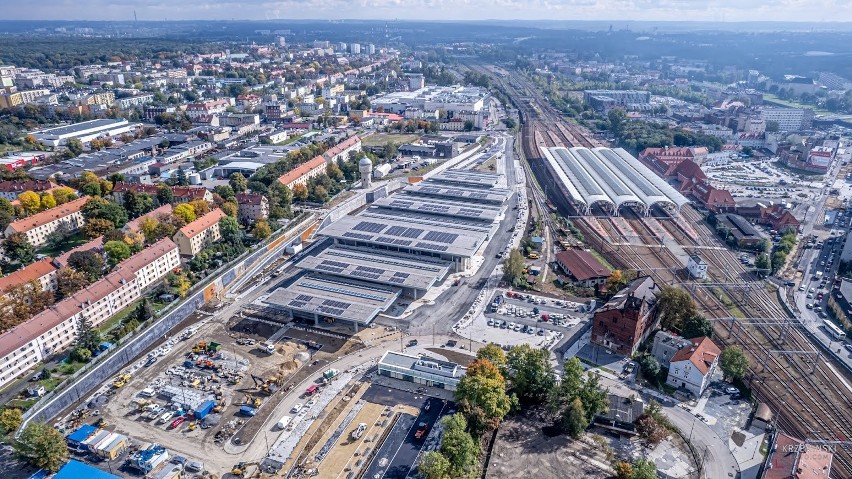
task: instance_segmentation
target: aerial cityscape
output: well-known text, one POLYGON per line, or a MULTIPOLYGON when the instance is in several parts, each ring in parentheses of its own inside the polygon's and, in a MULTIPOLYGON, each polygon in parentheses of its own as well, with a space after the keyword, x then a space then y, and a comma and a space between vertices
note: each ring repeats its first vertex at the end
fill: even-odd
POLYGON ((852 22, 844 2, 761 4, 666 2, 411 2, 143 2, 48 1, 5 6, 0 31, 0 464, 5 479, 134 478, 535 479, 852 479, 852 218, 852 22))

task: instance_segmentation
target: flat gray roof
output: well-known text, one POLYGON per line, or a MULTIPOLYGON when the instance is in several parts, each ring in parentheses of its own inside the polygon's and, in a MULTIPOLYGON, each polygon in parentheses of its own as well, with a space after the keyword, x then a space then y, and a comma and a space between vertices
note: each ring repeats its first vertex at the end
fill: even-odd
POLYGON ((472 257, 487 239, 487 232, 434 224, 420 223, 402 218, 383 218, 382 222, 360 216, 346 216, 322 229, 319 234, 338 239, 397 248, 462 257, 472 257))
POLYGON ((443 184, 428 181, 409 186, 405 190, 406 194, 431 197, 443 197, 452 199, 463 200, 473 203, 478 203, 503 204, 512 194, 512 190, 497 188, 482 189, 459 187, 453 187, 443 184))
POLYGON ((434 175, 429 178, 429 182, 460 184, 484 188, 494 188, 499 182, 500 175, 495 173, 476 172, 468 170, 449 169, 434 175))
POLYGON ((432 214, 410 211, 392 210, 381 208, 371 208, 362 212, 361 217, 366 218, 372 218, 380 221, 404 219, 424 225, 432 225, 452 227, 471 231, 487 233, 491 230, 491 225, 480 221, 455 217, 440 217, 432 214))
POLYGON ((286 288, 279 288, 261 301, 270 307, 278 309, 314 313, 322 317, 329 317, 367 324, 371 322, 380 312, 389 308, 402 292, 398 287, 380 286, 367 282, 313 273, 309 273, 302 276, 286 288))
POLYGON ((125 120, 121 119, 96 119, 68 125, 44 129, 33 132, 33 134, 48 135, 59 135, 72 134, 80 131, 98 128, 105 128, 111 126, 115 126, 129 123, 125 120))
POLYGON ((472 205, 468 202, 451 199, 422 198, 415 195, 398 194, 388 197, 379 199, 372 203, 374 207, 405 211, 422 212, 442 216, 458 217, 483 221, 492 223, 501 215, 501 208, 495 205, 472 205))
POLYGON ((345 246, 341 245, 333 245, 314 256, 309 256, 298 263, 297 267, 306 270, 354 278, 401 287, 425 290, 431 287, 447 275, 451 267, 451 263, 441 260, 345 246))
POLYGON ((412 371, 420 371, 424 373, 449 378, 460 379, 466 372, 467 368, 458 364, 428 356, 417 356, 391 351, 387 351, 379 361, 378 366, 405 369, 412 371))

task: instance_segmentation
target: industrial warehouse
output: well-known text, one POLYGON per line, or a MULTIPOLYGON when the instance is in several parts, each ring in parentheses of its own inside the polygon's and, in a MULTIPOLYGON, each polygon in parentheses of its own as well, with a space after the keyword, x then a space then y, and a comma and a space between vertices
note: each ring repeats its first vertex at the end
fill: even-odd
POLYGON ((447 170, 419 183, 407 187, 392 196, 378 199, 357 215, 345 216, 323 228, 318 235, 327 238, 325 246, 301 259, 295 266, 304 271, 290 284, 275 291, 261 300, 259 306, 291 318, 305 319, 316 323, 322 320, 340 320, 352 323, 356 327, 369 324, 379 314, 388 310, 399 298, 420 299, 430 289, 442 283, 450 273, 464 271, 472 266, 474 257, 481 254, 505 216, 506 206, 513 192, 497 187, 502 177, 496 174, 457 170, 447 170))
POLYGON ((572 147, 574 148, 555 147, 542 149, 548 168, 558 180, 558 186, 563 195, 574 204, 580 214, 586 215, 590 214, 593 206, 598 205, 607 213, 617 216, 622 206, 634 207, 641 215, 647 216, 654 205, 658 205, 671 212, 679 213, 681 207, 689 202, 682 194, 642 164, 623 149, 572 147))

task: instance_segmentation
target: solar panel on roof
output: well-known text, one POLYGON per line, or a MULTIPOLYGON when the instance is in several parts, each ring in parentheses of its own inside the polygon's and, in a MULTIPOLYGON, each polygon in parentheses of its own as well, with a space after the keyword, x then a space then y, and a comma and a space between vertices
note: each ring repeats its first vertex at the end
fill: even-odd
POLYGON ((329 307, 321 306, 317 306, 315 309, 320 312, 336 316, 341 316, 344 312, 344 310, 329 307))
POLYGON ((313 298, 313 296, 303 294, 299 294, 295 299, 297 301, 311 301, 313 298))
POLYGON ((402 284, 406 281, 405 280, 404 278, 396 277, 391 277, 387 279, 390 282, 398 284, 402 284))
POLYGON ((422 238, 425 240, 434 241, 448 244, 452 244, 459 236, 458 234, 441 232, 430 231, 422 238))
POLYGON ((351 304, 339 301, 329 300, 324 300, 322 304, 326 306, 328 306, 343 309, 348 309, 350 305, 351 304))
POLYGON ((349 266, 348 264, 340 262, 329 260, 323 260, 321 264, 328 265, 340 268, 345 268, 349 266))
POLYGON ((411 275, 409 273, 399 272, 395 272, 393 276, 396 277, 403 278, 407 278, 411 275))
POLYGON ((386 271, 385 270, 377 268, 375 268, 364 266, 357 266, 356 270, 369 272, 371 273, 382 274, 386 271))
POLYGON ((378 279, 381 275, 379 274, 366 272, 364 271, 353 271, 350 273, 353 277, 354 276, 365 278, 373 280, 378 279))
POLYGON ((342 235, 345 237, 352 238, 364 240, 372 240, 373 237, 370 235, 361 234, 359 233, 347 232, 342 235))
POLYGON ((344 271, 344 268, 321 264, 319 264, 314 267, 314 269, 330 272, 333 273, 338 274, 344 271))
POLYGON ((409 238, 418 238, 420 234, 421 234, 425 231, 423 229, 415 228, 408 228, 399 236, 403 236, 409 238))
POLYGON ((462 215, 475 216, 477 217, 481 215, 482 211, 483 210, 477 210, 466 208, 462 208, 457 212, 462 215))
POLYGON ((397 236, 401 236, 404 231, 405 233, 406 227, 400 226, 391 226, 385 233, 389 235, 397 236))
POLYGON ((441 251, 445 251, 449 248, 448 247, 443 245, 438 245, 430 243, 418 242, 416 246, 419 248, 428 250, 441 251))
POLYGON ((356 225, 352 228, 353 230, 362 231, 373 233, 380 233, 386 226, 386 225, 364 221, 361 221, 356 225))
POLYGON ((291 300, 288 304, 288 306, 295 308, 302 308, 307 304, 306 302, 291 300))
POLYGON ((396 239, 398 240, 394 240, 393 242, 395 245, 404 246, 408 246, 413 242, 409 240, 396 239))

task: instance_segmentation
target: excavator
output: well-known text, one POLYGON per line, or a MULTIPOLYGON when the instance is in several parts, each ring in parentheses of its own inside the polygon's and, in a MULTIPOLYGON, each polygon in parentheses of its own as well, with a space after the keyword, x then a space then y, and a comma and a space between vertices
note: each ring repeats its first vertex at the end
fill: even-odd
POLYGON ((247 394, 245 400, 245 405, 251 406, 255 408, 259 408, 263 401, 259 398, 255 398, 250 395, 247 394))
POLYGON ((255 384, 255 387, 261 392, 265 394, 270 395, 277 391, 278 387, 277 383, 273 379, 266 380, 253 374, 251 376, 255 384))
POLYGON ((257 466, 260 464, 257 462, 240 462, 232 468, 231 475, 241 478, 244 478, 248 468, 252 466, 257 466))

